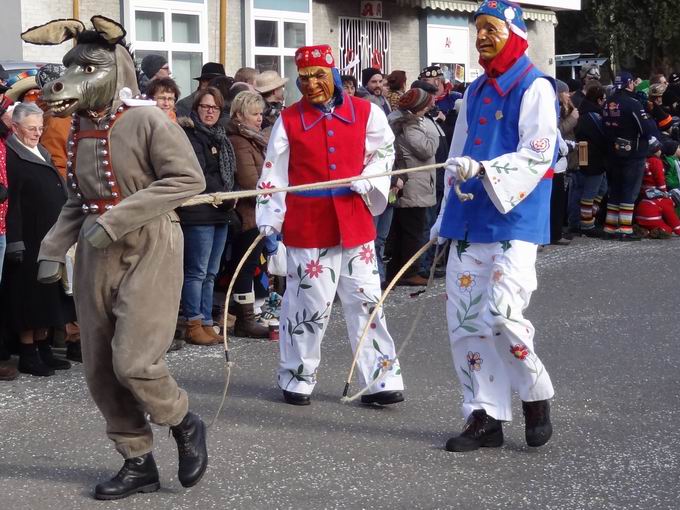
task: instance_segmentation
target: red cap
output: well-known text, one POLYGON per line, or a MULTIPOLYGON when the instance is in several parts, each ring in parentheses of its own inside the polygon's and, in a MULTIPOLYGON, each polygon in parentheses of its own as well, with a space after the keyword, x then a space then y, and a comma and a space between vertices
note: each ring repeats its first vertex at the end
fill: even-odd
POLYGON ((330 45, 318 45, 316 46, 312 46, 302 47, 297 50, 295 54, 295 61, 298 69, 312 66, 330 68, 336 67, 332 52, 330 45))

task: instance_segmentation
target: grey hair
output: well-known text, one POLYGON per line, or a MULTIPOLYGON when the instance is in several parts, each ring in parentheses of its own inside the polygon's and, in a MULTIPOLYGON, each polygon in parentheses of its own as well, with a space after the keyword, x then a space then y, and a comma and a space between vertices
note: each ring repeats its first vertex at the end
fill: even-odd
POLYGON ((17 103, 12 112, 12 122, 19 124, 27 117, 33 115, 43 115, 43 110, 34 103, 28 102, 30 103, 17 103))

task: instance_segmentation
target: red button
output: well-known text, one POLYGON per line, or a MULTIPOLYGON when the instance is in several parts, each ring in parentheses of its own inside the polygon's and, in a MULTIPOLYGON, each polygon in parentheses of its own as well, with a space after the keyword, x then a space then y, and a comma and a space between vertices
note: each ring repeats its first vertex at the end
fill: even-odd
POLYGON ((491 104, 492 100, 491 98, 487 97, 483 98, 484 105, 485 104, 491 104))
POLYGON ((474 141, 475 146, 476 145, 480 145, 482 144, 482 140, 480 138, 476 138, 474 141))
POLYGON ((479 124, 484 125, 486 125, 488 121, 487 120, 487 119, 483 117, 479 119, 479 124))

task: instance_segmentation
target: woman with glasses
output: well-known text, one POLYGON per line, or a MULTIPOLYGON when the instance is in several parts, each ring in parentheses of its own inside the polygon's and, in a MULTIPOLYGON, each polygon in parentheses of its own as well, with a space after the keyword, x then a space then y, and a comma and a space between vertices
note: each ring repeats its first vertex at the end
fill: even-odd
MULTIPOLYGON (((213 328, 212 308, 214 283, 227 238, 229 211, 234 205, 230 202, 217 207, 207 204, 182 208, 178 212, 184 234, 184 282, 182 292, 183 313, 187 320, 186 341, 198 345, 209 345, 218 343, 221 338, 213 328)), ((233 148, 222 126, 218 123, 224 103, 221 93, 213 86, 196 92, 190 117, 179 117, 178 122, 184 129, 195 152, 205 177, 206 187, 203 193, 233 191, 236 162, 233 148)))
POLYGON ((175 105, 180 95, 180 90, 173 78, 165 77, 152 80, 148 85, 147 92, 147 96, 155 101, 157 106, 166 113, 171 120, 176 121, 175 105))
POLYGON ((53 357, 48 337, 50 327, 62 327, 76 320, 73 300, 65 294, 61 283, 45 284, 37 282, 38 254, 41 241, 55 223, 66 200, 65 182, 53 164, 49 153, 39 142, 43 129, 43 112, 35 103, 18 103, 12 113, 13 134, 7 140, 7 161, 8 197, 6 264, 7 291, 10 298, 9 323, 20 336, 20 348, 19 371, 37 376, 51 376, 55 370, 69 369, 70 362, 53 357))

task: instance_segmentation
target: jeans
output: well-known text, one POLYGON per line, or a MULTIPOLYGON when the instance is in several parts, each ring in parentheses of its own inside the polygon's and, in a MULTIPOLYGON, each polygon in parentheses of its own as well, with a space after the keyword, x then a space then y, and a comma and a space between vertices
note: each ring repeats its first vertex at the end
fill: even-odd
POLYGON ((381 283, 385 281, 385 265, 383 261, 386 241, 389 234, 395 207, 388 205, 382 214, 374 217, 374 222, 376 230, 375 248, 378 268, 381 283))
POLYGON ((0 282, 2 279, 2 274, 4 258, 6 247, 6 236, 3 234, 4 235, 0 235, 0 282))
POLYGON ((184 239, 184 282, 182 290, 182 299, 184 315, 188 320, 201 319, 204 325, 212 325, 212 311, 214 282, 220 266, 220 262, 226 243, 228 227, 225 223, 216 225, 183 225, 184 239))
MULTIPOLYGON (((412 256, 424 245, 423 238, 427 221, 427 207, 409 207, 407 208, 398 208, 394 211, 393 226, 392 228, 395 239, 392 257, 387 267, 386 276, 387 280, 392 280, 395 276, 412 256)), ((420 270, 420 265, 418 260, 409 267, 402 277, 403 279, 407 279, 417 275, 420 270)))
POLYGON ((568 226, 574 229, 579 228, 581 217, 581 201, 592 201, 598 197, 602 198, 607 192, 607 179, 605 173, 597 175, 586 175, 579 171, 568 174, 569 181, 568 204, 568 226))

